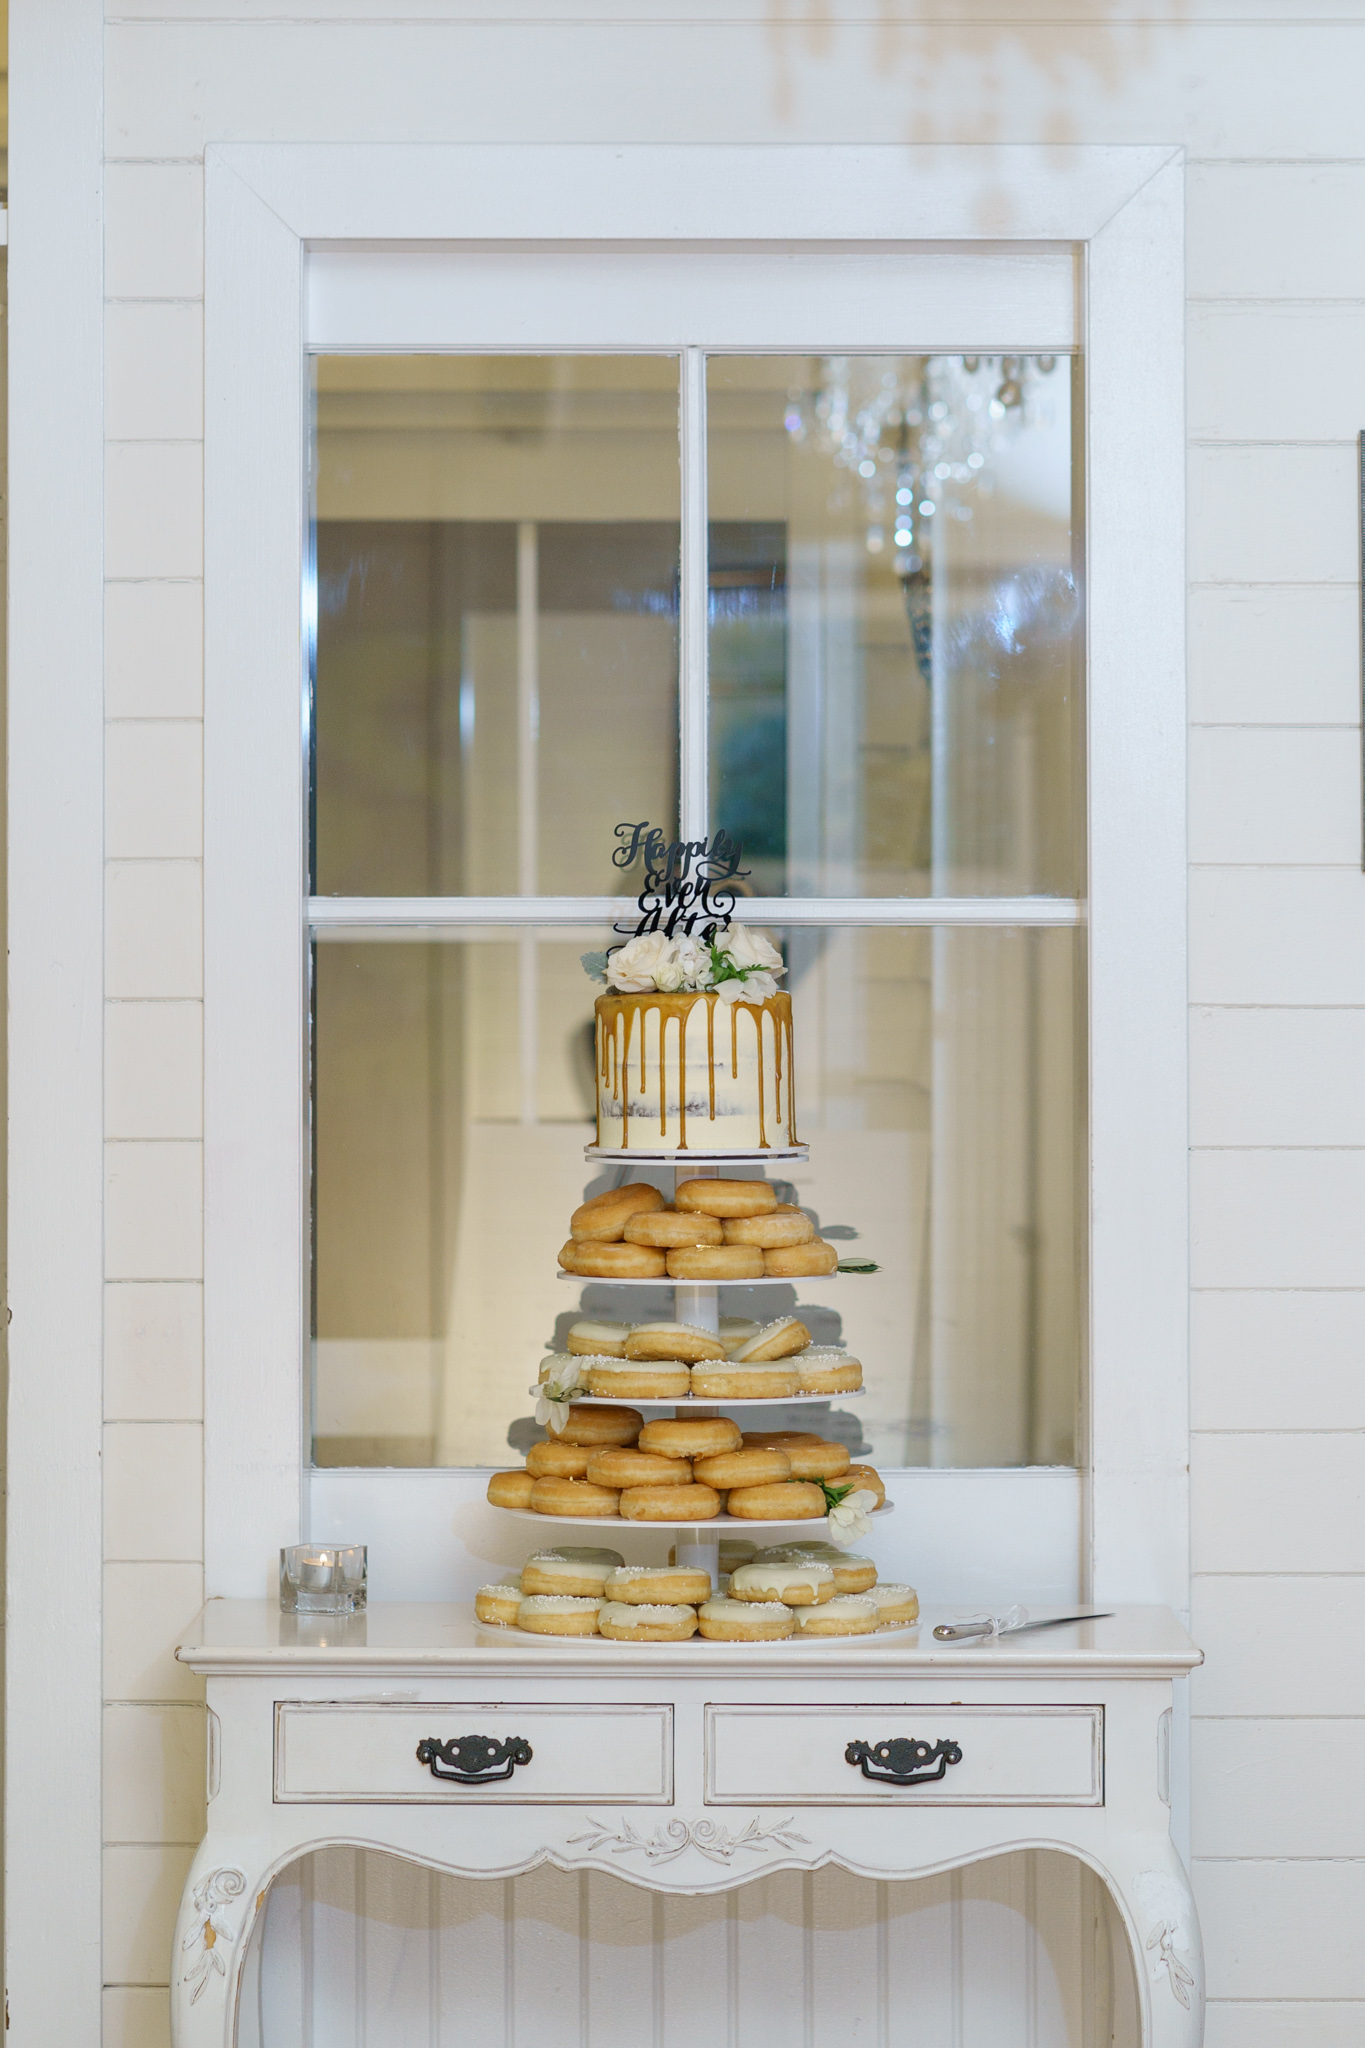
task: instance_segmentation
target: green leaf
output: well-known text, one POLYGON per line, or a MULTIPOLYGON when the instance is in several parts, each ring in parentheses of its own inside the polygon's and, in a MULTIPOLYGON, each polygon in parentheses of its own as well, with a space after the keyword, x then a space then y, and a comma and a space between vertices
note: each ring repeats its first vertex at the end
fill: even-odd
POLYGON ((881 1270, 879 1263, 863 1258, 854 1257, 839 1260, 836 1269, 838 1273, 857 1274, 870 1274, 881 1270))
POLYGON ((605 983, 608 955, 607 951, 589 951, 581 955, 581 963, 585 972, 591 980, 605 983))

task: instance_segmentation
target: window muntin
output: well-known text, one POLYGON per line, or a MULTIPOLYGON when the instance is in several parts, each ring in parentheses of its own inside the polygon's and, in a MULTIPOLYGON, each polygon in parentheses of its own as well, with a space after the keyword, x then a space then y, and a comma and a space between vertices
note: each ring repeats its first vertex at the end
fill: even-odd
MULTIPOLYGON (((531 1369, 580 1299, 552 1270, 566 1215, 582 1192, 590 1099, 565 1086, 593 999, 576 954, 604 937, 576 928, 596 897, 604 925, 626 883, 609 866, 610 827, 622 815, 733 825, 755 847, 753 884, 785 946, 797 1008, 799 1103, 813 1153, 793 1188, 834 1229, 856 1229, 881 1274, 799 1289, 818 1329, 860 1350, 870 1390, 843 1422, 883 1464, 988 1465, 1074 1461, 1085 1320, 1083 952, 1079 925, 1079 628, 1073 610, 1051 671, 1006 641, 993 674, 918 661, 909 591, 849 520, 815 519, 815 553, 858 562, 841 607, 808 592, 805 624, 854 647, 865 666, 849 719, 817 727, 807 783, 790 767, 810 721, 792 716, 790 505, 726 481, 724 404, 711 417, 710 505, 700 495, 707 398, 819 392, 829 359, 716 357, 685 351, 679 407, 677 358, 320 358, 319 365, 318 609, 337 576, 342 597, 318 632, 314 695, 317 779, 314 1117, 316 1210, 314 1432, 319 1463, 501 1463, 529 1429, 531 1369), (673 465, 686 450, 682 536, 613 469, 606 499, 577 495, 451 496, 438 457, 399 409, 387 451, 342 469, 353 431, 325 402, 362 365, 372 396, 392 367, 396 390, 515 390, 528 360, 540 395, 587 363, 610 391, 637 377, 656 409, 645 424, 660 474, 658 402, 667 383, 673 465), (884 820, 900 818, 904 785, 874 772, 877 672, 904 727, 912 711, 924 803, 888 861, 884 820), (825 850, 802 866, 745 816, 733 763, 746 747, 760 795, 785 782, 780 809, 825 850), (471 1252, 463 1161, 536 1162, 495 1195, 490 1240, 471 1252), (570 635, 560 739, 547 746, 543 685, 554 631, 570 635), (366 595, 365 545, 395 558, 399 630, 366 595), (383 690, 403 674, 417 708, 394 728, 383 690), (657 628, 652 663, 622 625, 657 628), (420 931, 403 930, 406 899, 420 899, 420 931), (477 1375, 460 1347, 479 1328, 477 1375), (612 696, 609 647, 628 686, 612 696), (468 1307, 481 1288, 508 1311, 468 1307), (546 561, 572 565, 547 585, 546 561)), ((1055 517, 1029 556, 1027 478, 1017 472, 1013 524, 973 582, 946 544, 934 569, 934 619, 979 619, 984 590, 1014 590, 1040 555, 1077 589, 1071 523, 1055 517)), ((1054 512, 1076 468, 1068 399, 1049 416, 1054 512)), ((784 418, 760 420, 769 475, 807 457, 784 418)), ((621 1302, 585 1285, 584 1307, 621 1315, 621 1302)), ((852 358, 856 382, 905 359, 852 358)))

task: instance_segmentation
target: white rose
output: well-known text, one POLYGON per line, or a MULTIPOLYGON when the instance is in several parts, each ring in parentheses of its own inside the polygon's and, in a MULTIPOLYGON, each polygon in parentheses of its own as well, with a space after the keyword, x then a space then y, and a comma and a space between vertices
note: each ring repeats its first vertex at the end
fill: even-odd
POLYGON ((743 925, 733 925, 716 939, 717 947, 728 955, 737 969, 761 969, 771 975, 781 975, 786 971, 781 955, 762 931, 743 925))
POLYGON ((731 1004, 739 1002, 761 1003, 778 993, 776 983, 770 973, 751 971, 745 976, 728 978, 716 985, 716 991, 722 999, 731 1004))
POLYGON ((677 988, 681 979, 668 981, 659 978, 672 972, 677 949, 674 941, 659 933, 635 936, 609 955, 606 970, 608 985, 621 992, 640 992, 650 989, 677 988))

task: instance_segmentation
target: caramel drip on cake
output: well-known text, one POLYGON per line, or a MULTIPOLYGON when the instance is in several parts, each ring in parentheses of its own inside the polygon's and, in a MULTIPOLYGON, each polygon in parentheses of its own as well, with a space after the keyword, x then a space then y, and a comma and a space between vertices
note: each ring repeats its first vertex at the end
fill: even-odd
POLYGON ((774 1049, 775 1083, 774 1114, 776 1124, 780 1130, 782 1119, 781 1098, 783 1073, 782 1056, 783 1034, 779 1020, 774 1017, 774 1049))
POLYGON ((794 1077, 793 1024, 789 1010, 787 1016, 783 1022, 782 1033, 785 1037, 787 1050, 788 1094, 788 1143, 793 1146, 798 1144, 795 1120, 794 1077))
POLYGON ((597 1129, 599 1146, 603 1141, 603 1122, 621 1118, 620 1149, 630 1148, 632 1061, 635 1031, 639 1033, 637 1104, 653 1120, 654 1110, 647 1105, 652 1073, 659 1091, 658 1124, 661 1148, 669 1149, 669 1132, 675 1131, 672 1150, 692 1150, 688 1128, 688 1080, 687 1035, 691 1015, 699 1001, 705 1002, 709 1124, 712 1128, 736 1114, 750 1118, 761 1150, 771 1147, 770 1120, 782 1124, 784 1071, 788 1122, 792 1115, 792 1033, 789 996, 783 991, 761 1003, 727 1003, 731 1015, 731 1083, 741 1081, 738 1035, 740 1009, 751 1015, 755 1033, 755 1073, 744 1087, 753 1091, 741 1110, 722 1098, 724 1077, 718 1082, 715 1012, 717 991, 652 991, 612 992, 597 999, 598 1073, 597 1129), (763 1068, 767 1052, 765 1015, 772 1024, 773 1089, 763 1068), (657 1013, 658 1045, 651 1063, 647 1041, 649 1013, 657 1013), (677 1026, 677 1057, 671 1056, 667 1037, 670 1021, 677 1026), (676 1124, 672 1116, 672 1093, 678 1093, 676 1124))
POLYGON ((744 1008, 753 1016, 757 1043, 757 1065, 759 1144, 762 1149, 767 1149, 768 1141, 766 1132, 763 1066, 763 1009, 744 1004, 744 1008))

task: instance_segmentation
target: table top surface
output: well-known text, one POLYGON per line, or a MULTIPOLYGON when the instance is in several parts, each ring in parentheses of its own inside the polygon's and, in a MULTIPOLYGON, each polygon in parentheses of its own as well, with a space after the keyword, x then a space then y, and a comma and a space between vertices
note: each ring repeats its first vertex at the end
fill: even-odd
MULTIPOLYGON (((1119 1606, 1109 1618, 982 1641, 943 1643, 933 1640, 934 1625, 968 1618, 964 1608, 924 1608, 918 1626, 868 1637, 788 1640, 770 1643, 711 1642, 695 1637, 688 1642, 628 1645, 599 1638, 555 1638, 487 1627, 474 1618, 472 1603, 373 1603, 360 1615, 344 1619, 283 1615, 274 1601, 214 1599, 207 1604, 177 1650, 177 1657, 200 1673, 214 1676, 303 1674, 364 1676, 404 1672, 411 1676, 561 1672, 576 1679, 646 1673, 659 1676, 835 1674, 1061 1678, 1074 1677, 1162 1678, 1182 1675, 1202 1662, 1202 1655, 1170 1610, 1159 1606, 1119 1606)), ((1029 1609, 1031 1621, 1076 1611, 1066 1607, 1029 1609)))

